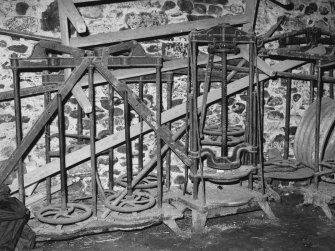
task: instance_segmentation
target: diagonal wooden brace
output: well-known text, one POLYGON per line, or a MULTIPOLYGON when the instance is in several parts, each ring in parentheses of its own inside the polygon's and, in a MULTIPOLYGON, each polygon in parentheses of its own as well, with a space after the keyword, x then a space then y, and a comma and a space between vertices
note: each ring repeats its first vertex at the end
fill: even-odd
MULTIPOLYGON (((64 50, 67 55, 71 51, 74 56, 80 56, 82 52, 75 49, 71 49, 69 46, 69 31, 68 18, 75 27, 79 33, 86 31, 86 25, 80 14, 76 8, 71 0, 58 0, 59 12, 60 25, 62 46, 57 46, 57 49, 64 50)), ((85 113, 92 113, 92 106, 87 97, 85 93, 82 89, 80 85, 76 84, 73 89, 72 92, 77 101, 82 108, 85 113)), ((70 75, 71 69, 64 69, 65 79, 67 79, 70 75)))
POLYGON ((84 112, 84 113, 88 114, 92 112, 92 105, 89 101, 84 91, 80 85, 78 84, 77 84, 73 87, 72 92, 73 96, 74 96, 79 104, 82 108, 84 112))
POLYGON ((244 15, 247 18, 248 22, 246 22, 243 26, 243 30, 246 31, 253 30, 256 22, 258 5, 259 0, 248 0, 246 3, 246 5, 244 15))
MULTIPOLYGON (((39 139, 44 128, 46 124, 52 117, 56 113, 57 109, 57 100, 54 98, 49 104, 39 118, 35 123, 32 128, 23 139, 21 143, 11 155, 9 159, 5 162, 1 164, 0 169, 0 184, 2 184, 15 168, 16 165, 21 158, 32 148, 34 143, 39 139)), ((59 91, 63 98, 63 100, 67 98, 74 86, 85 71, 87 67, 91 64, 91 59, 84 59, 80 65, 76 67, 69 77, 66 81, 64 85, 59 91)))
POLYGON ((86 32, 87 27, 84 20, 79 12, 75 6, 72 0, 58 0, 58 5, 60 13, 61 12, 68 18, 75 28, 79 33, 83 33, 86 32))
POLYGON ((132 91, 126 84, 122 84, 103 64, 101 61, 92 61, 98 71, 113 87, 118 92, 120 93, 125 90, 128 94, 128 99, 129 103, 132 107, 145 121, 155 132, 160 135, 162 139, 172 150, 184 163, 185 165, 189 166, 191 165, 191 161, 185 153, 184 147, 180 143, 173 140, 171 132, 166 125, 157 125, 154 115, 148 108, 132 91))
MULTIPOLYGON (((257 60, 257 68, 264 72, 267 75, 271 77, 275 76, 276 74, 275 70, 263 60, 258 56, 256 56, 257 60)), ((249 61, 249 50, 247 45, 240 45, 238 46, 240 49, 240 53, 245 60, 249 61)), ((252 46, 254 45, 250 45, 248 46, 252 46)))

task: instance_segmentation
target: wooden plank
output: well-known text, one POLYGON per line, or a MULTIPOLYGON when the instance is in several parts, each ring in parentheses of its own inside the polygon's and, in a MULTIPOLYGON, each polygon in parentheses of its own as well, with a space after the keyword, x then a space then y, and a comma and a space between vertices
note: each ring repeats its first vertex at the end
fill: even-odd
POLYGON ((83 47, 94 46, 111 43, 114 43, 132 40, 138 40, 169 35, 169 36, 177 34, 185 34, 193 30, 207 29, 214 26, 224 23, 228 23, 232 25, 238 25, 250 22, 249 21, 249 17, 245 15, 236 15, 234 16, 226 16, 218 18, 209 19, 194 21, 190 21, 178 23, 164 25, 146 28, 140 28, 136 29, 119 31, 115 32, 109 32, 97 34, 93 34, 89 36, 85 37, 74 37, 70 39, 70 46, 79 47, 83 47))
MULTIPOLYGON (((56 173, 60 170, 59 160, 57 159, 45 165, 45 166, 26 174, 25 177, 25 186, 27 186, 56 173)), ((124 130, 116 132, 115 134, 106 137, 96 142, 96 153, 98 154, 112 147, 116 147, 124 142, 125 138, 124 130)), ((69 168, 90 158, 90 146, 86 146, 65 156, 66 157, 66 167, 69 168)), ((162 113, 162 122, 163 124, 182 117, 186 111, 185 102, 172 108, 162 113)), ((249 76, 246 76, 229 84, 227 91, 228 95, 231 95, 247 87, 249 83, 249 76)), ((285 60, 273 66, 273 69, 277 71, 285 71, 296 67, 305 63, 304 61, 292 60, 285 60)), ((132 125, 130 130, 132 139, 138 136, 141 132, 144 133, 148 132, 151 128, 145 123, 143 123, 143 127, 141 131, 141 124, 132 125)), ((221 98, 221 91, 217 89, 208 93, 208 103, 213 103, 221 98)), ((324 47, 317 47, 309 51, 312 53, 324 54, 325 51, 324 47)), ((16 178, 10 187, 12 192, 17 192, 18 187, 16 178)), ((259 80, 262 81, 270 78, 268 76, 260 73, 259 80)), ((198 108, 200 109, 202 105, 202 95, 198 99, 198 108)), ((120 73, 119 76, 121 79, 120 73)))
MULTIPOLYGON (((79 12, 75 6, 72 0, 58 0, 58 4, 59 12, 61 13, 68 18, 75 28, 79 33, 83 33, 86 32, 87 28, 86 24, 84 20, 79 12)), ((68 22, 67 21, 66 17, 64 20, 60 19, 61 22, 64 21, 68 22)))
MULTIPOLYGON (((5 162, 1 163, 0 168, 0 184, 2 184, 15 168, 19 160, 33 147, 33 143, 37 141, 40 137, 45 125, 57 111, 57 100, 53 99, 46 108, 35 123, 30 130, 23 139, 20 145, 15 150, 11 155, 9 159, 5 162)), ((89 59, 84 59, 80 66, 76 67, 73 72, 67 80, 61 90, 59 91, 63 98, 66 99, 71 91, 73 87, 78 80, 92 61, 89 59)))
POLYGON ((92 105, 89 101, 84 91, 80 85, 76 84, 73 89, 72 92, 73 95, 76 99, 79 104, 82 108, 85 113, 88 114, 92 112, 92 105))

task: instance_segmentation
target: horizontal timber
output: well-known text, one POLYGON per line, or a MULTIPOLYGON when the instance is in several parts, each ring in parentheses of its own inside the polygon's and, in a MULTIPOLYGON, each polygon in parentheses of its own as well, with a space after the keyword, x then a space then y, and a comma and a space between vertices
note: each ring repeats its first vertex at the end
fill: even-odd
POLYGON ((115 43, 132 40, 138 40, 150 38, 166 36, 166 35, 183 34, 187 33, 193 30, 207 29, 214 26, 224 23, 228 23, 231 25, 241 25, 249 22, 249 17, 245 15, 237 15, 233 16, 226 16, 218 18, 209 19, 194 21, 190 21, 170 24, 146 28, 142 28, 131 30, 126 30, 114 32, 109 32, 97 34, 90 35, 86 37, 76 37, 70 38, 70 46, 81 47, 89 47, 106 44, 115 43))

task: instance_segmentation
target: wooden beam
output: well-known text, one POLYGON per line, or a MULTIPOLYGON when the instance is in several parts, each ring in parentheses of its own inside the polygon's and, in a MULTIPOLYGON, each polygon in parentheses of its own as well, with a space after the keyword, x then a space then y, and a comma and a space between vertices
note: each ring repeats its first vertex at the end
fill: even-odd
POLYGON ((228 23, 232 25, 237 25, 244 24, 249 22, 249 17, 242 15, 237 15, 233 16, 226 16, 218 18, 209 19, 194 21, 190 21, 170 24, 146 28, 142 28, 113 32, 109 32, 97 34, 93 34, 86 37, 74 37, 70 39, 70 46, 79 47, 84 47, 95 46, 104 44, 115 43, 132 40, 139 40, 170 35, 180 34, 184 34, 194 30, 207 29, 214 26, 224 23, 228 23))
POLYGON ((246 3, 245 11, 244 15, 248 18, 248 24, 247 22, 244 26, 243 24, 243 28, 245 31, 254 30, 255 22, 256 24, 257 12, 258 8, 259 0, 247 0, 246 3))
MULTIPOLYGON (((86 24, 84 20, 79 12, 75 6, 72 0, 58 0, 58 3, 59 13, 61 13, 68 18, 75 28, 79 33, 83 33, 86 32, 87 28, 86 24)), ((61 22, 64 20, 60 20, 61 22)))
POLYGON ((89 101, 84 91, 81 87, 80 85, 76 84, 73 89, 72 92, 73 95, 76 99, 79 104, 82 108, 85 113, 88 114, 92 112, 92 105, 89 101))
MULTIPOLYGON (((60 171, 60 167, 59 160, 57 159, 25 175, 25 186, 28 186, 51 175, 53 175, 60 171)), ((115 147, 123 143, 125 139, 125 133, 123 129, 114 134, 106 137, 96 142, 96 153, 98 154, 112 147, 115 147)), ((66 157, 66 167, 68 168, 72 167, 89 159, 90 157, 90 146, 86 146, 65 156, 66 157)), ((179 118, 185 115, 186 109, 185 102, 172 108, 162 113, 162 122, 163 124, 179 118)), ((249 76, 247 76, 228 84, 228 95, 231 95, 248 87, 249 81, 249 76)), ((285 60, 273 66, 273 69, 277 71, 286 71, 306 63, 305 61, 293 60, 285 60)), ((132 125, 130 130, 132 139, 136 137, 141 133, 145 133, 150 131, 150 127, 145 123, 143 123, 143 127, 141 131, 141 124, 132 125)), ((208 93, 208 104, 218 101, 221 97, 221 91, 217 89, 208 93)), ((325 47, 317 47, 309 51, 310 53, 325 54, 325 47)), ((10 187, 12 192, 16 192, 18 188, 17 180, 15 179, 10 187)), ((270 78, 268 76, 260 73, 259 80, 262 81, 270 78)), ((202 105, 202 95, 198 99, 198 108, 200 109, 202 105)))

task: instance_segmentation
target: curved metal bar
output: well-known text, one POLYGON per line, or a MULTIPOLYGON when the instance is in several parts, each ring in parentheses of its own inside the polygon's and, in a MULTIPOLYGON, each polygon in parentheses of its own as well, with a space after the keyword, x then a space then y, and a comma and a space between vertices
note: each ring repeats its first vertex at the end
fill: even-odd
POLYGON ((247 146, 243 144, 235 148, 231 157, 216 157, 215 152, 208 148, 203 148, 201 151, 201 158, 205 157, 207 160, 207 166, 214 169, 225 170, 230 170, 239 168, 241 165, 241 155, 243 151, 246 151, 250 153, 255 153, 255 148, 251 146, 247 146))

